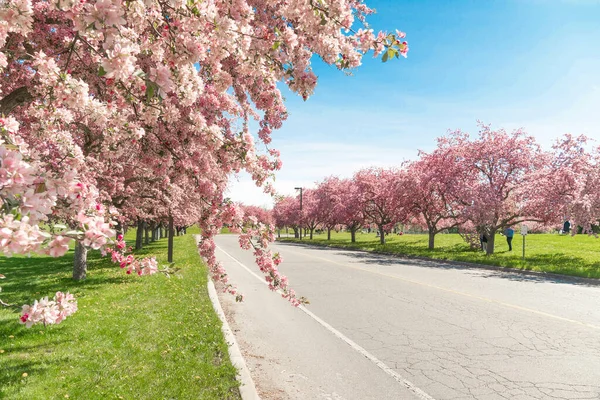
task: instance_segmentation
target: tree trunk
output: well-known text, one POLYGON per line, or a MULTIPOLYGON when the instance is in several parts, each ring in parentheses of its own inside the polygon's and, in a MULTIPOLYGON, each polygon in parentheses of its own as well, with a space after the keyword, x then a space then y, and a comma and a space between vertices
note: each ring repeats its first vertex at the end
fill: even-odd
POLYGON ((488 238, 486 255, 490 255, 494 253, 495 241, 495 235, 496 231, 495 230, 489 234, 488 238))
POLYGON ((358 229, 353 228, 352 227, 350 231, 351 233, 351 242, 354 243, 356 242, 356 230, 358 229))
POLYGON ((309 237, 311 241, 313 238, 313 233, 314 229, 310 229, 310 232, 309 237))
POLYGON ((300 236, 299 230, 297 228, 293 228, 294 232, 294 238, 298 239, 300 236))
POLYGON ((378 227, 380 235, 380 244, 385 244, 385 233, 384 235, 383 225, 379 226, 378 227))
POLYGON ((429 249, 432 250, 434 249, 435 235, 436 234, 434 230, 430 229, 428 233, 429 233, 429 249))
POLYGON ((117 235, 122 234, 124 234, 123 229, 123 227, 120 221, 118 221, 115 230, 117 235))
POLYGON ((136 236, 135 249, 138 250, 142 248, 143 244, 143 223, 144 222, 139 219, 138 218, 137 225, 136 236))
POLYGON ((76 241, 74 256, 73 275, 73 279, 76 281, 84 280, 86 278, 87 268, 87 255, 88 249, 84 246, 78 241, 76 241))
POLYGON ((331 239, 331 228, 328 228, 327 240, 330 241, 331 239))
POLYGON ((173 262, 173 248, 174 226, 173 217, 169 216, 168 237, 168 262, 171 263, 173 262))
POLYGON ((144 244, 148 245, 150 241, 149 240, 149 230, 148 225, 145 221, 144 226, 144 244))

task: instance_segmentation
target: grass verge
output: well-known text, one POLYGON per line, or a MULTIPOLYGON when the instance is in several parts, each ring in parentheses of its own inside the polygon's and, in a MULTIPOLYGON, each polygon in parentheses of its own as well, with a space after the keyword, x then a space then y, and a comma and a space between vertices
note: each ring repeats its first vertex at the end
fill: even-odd
MULTIPOLYGON (((18 323, 18 311, 0 308, 0 398, 21 399, 240 399, 236 372, 229 360, 227 347, 221 332, 221 324, 211 305, 206 288, 207 272, 197 253, 192 231, 186 235, 175 238, 175 266, 181 270, 169 278, 162 274, 140 277, 127 275, 110 261, 95 254, 90 254, 88 265, 88 279, 76 283, 70 279, 73 257, 72 251, 62 258, 34 257, 0 258, 0 271, 8 278, 1 282, 3 287, 2 298, 5 302, 22 305, 44 296, 52 296, 57 290, 74 292, 80 310, 59 325, 27 329, 18 323)), ((141 256, 156 256, 160 265, 166 264, 166 239, 162 239, 135 253, 141 256)), ((132 244, 136 233, 130 231, 126 238, 132 244)))
MULTIPOLYGON (((480 251, 471 249, 458 234, 441 234, 436 236, 436 249, 428 250, 428 236, 423 234, 387 235, 386 244, 381 245, 374 233, 368 234, 357 233, 355 243, 350 243, 350 234, 345 232, 336 233, 332 232, 331 241, 327 240, 327 234, 314 235, 312 240, 303 237, 302 243, 342 248, 347 248, 368 251, 455 261, 459 261, 529 270, 590 278, 600 278, 600 239, 583 235, 533 234, 526 236, 525 247, 525 259, 522 258, 522 236, 517 234, 513 240, 513 251, 509 251, 505 236, 496 236, 496 253, 488 257, 480 251)), ((298 239, 282 237, 278 240, 301 243, 298 239)))

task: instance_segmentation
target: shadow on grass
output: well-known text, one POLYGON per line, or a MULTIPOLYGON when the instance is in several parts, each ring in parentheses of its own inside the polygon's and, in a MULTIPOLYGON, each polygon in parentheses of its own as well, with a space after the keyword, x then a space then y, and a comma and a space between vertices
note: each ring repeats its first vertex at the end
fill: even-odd
MULTIPOLYGON (((6 393, 4 391, 8 389, 10 385, 26 385, 29 378, 23 377, 23 373, 27 373, 29 377, 38 376, 43 376, 49 368, 46 363, 33 361, 22 359, 13 358, 3 361, 2 370, 0 373, 0 398, 5 398, 6 393)), ((53 360, 53 363, 59 363, 63 365, 69 365, 69 359, 66 357, 63 357, 53 360)))
POLYGON ((2 299, 9 304, 18 303, 16 304, 30 303, 33 299, 47 296, 52 297, 56 291, 69 291, 73 293, 78 293, 79 289, 88 288, 115 283, 121 283, 126 281, 126 276, 112 277, 101 276, 99 272, 106 269, 113 269, 118 267, 105 258, 101 258, 100 254, 90 254, 88 261, 88 277, 82 281, 76 281, 72 280, 73 258, 74 253, 70 252, 63 257, 54 259, 47 257, 30 258, 18 257, 3 259, 0 265, 1 272, 7 277, 2 282, 2 299))
MULTIPOLYGON (((81 356, 81 349, 76 348, 82 343, 88 349, 96 344, 92 342, 80 342, 83 337, 113 338, 112 333, 103 332, 105 321, 115 324, 120 320, 110 314, 130 313, 127 298, 137 288, 130 282, 139 282, 138 278, 127 275, 107 257, 103 257, 97 252, 88 252, 88 278, 78 283, 72 280, 73 252, 71 251, 61 258, 39 257, 24 257, 0 258, 0 272, 7 277, 0 284, 3 288, 0 299, 14 305, 11 309, 0 307, 0 379, 0 398, 14 398, 27 387, 42 386, 45 381, 62 374, 63 368, 66 375, 74 365, 86 372, 81 356), (46 296, 51 297, 57 290, 70 291, 78 298, 89 297, 87 316, 78 314, 74 317, 79 319, 80 329, 67 320, 66 325, 44 327, 39 325, 29 329, 18 323, 21 305, 46 296), (107 293, 113 296, 123 290, 123 294, 117 300, 114 296, 101 308, 93 296, 102 296, 107 293), (114 300, 124 302, 115 309, 112 305, 114 300), (100 318, 92 322, 91 316, 100 318), (30 376, 23 377, 24 372, 30 376)), ((142 250, 135 251, 134 255, 143 257, 150 254, 166 258, 167 241, 163 239, 145 246, 142 250)), ((212 310, 209 300, 200 306, 194 304, 193 315, 204 316, 200 307, 212 310)), ((59 398, 51 395, 46 396, 18 397, 19 398, 59 398)), ((165 296, 165 301, 157 299, 161 304, 167 302, 178 303, 165 296)), ((187 287, 174 286, 179 290, 191 291, 187 287)), ((155 317, 149 313, 142 316, 151 320, 155 317)), ((208 384, 203 390, 211 390, 215 385, 208 384)), ((145 306, 149 307, 156 300, 146 301, 145 306)), ((226 358, 218 354, 219 364, 226 358)), ((173 371, 177 372, 179 367, 173 363, 173 371)), ((101 398, 92 395, 80 398, 101 398)), ((133 304, 138 300, 131 295, 133 304)), ((214 334, 221 335, 218 327, 214 334)), ((167 388, 171 383, 162 383, 167 388)), ((218 384, 219 379, 211 377, 218 384)), ((174 320, 172 325, 181 323, 174 320)), ((224 395, 213 398, 226 398, 224 395)), ((149 284, 146 288, 155 287, 149 284)), ((153 398, 164 398, 158 395, 153 398)), ((182 378, 182 385, 186 384, 182 378)))
MULTIPOLYGON (((159 242, 155 242, 145 246, 141 249, 137 250, 133 250, 135 255, 141 257, 145 256, 149 254, 155 255, 157 253, 163 253, 166 257, 168 246, 166 240, 159 242)), ((174 246, 178 245, 175 242, 174 246)))
MULTIPOLYGON (((107 276, 101 272, 115 271, 119 269, 118 265, 112 263, 109 256, 103 257, 99 251, 89 251, 88 256, 87 279, 80 281, 74 281, 72 277, 74 254, 72 249, 67 254, 58 258, 39 256, 28 257, 24 256, 17 256, 9 258, 5 257, 0 257, 0 272, 7 277, 0 282, 1 291, 0 298, 7 303, 20 305, 33 302, 34 299, 47 296, 52 297, 56 291, 68 291, 77 295, 83 289, 91 289, 105 285, 126 283, 131 279, 125 273, 115 276, 107 276)), ((149 254, 166 253, 167 241, 165 239, 145 245, 143 249, 133 251, 136 256, 141 257, 149 254)))
MULTIPOLYGON (((38 353, 43 352, 47 354, 53 353, 54 349, 61 344, 69 341, 65 339, 61 339, 50 332, 45 330, 44 341, 33 344, 24 345, 23 342, 29 342, 37 340, 33 336, 40 336, 39 329, 26 329, 24 326, 16 325, 13 319, 0 320, 0 347, 3 351, 0 372, 0 398, 5 398, 5 391, 12 385, 17 385, 26 384, 28 378, 23 377, 24 372, 31 376, 43 376, 49 367, 48 363, 36 357, 32 357, 30 353, 38 353), (18 339, 11 339, 10 335, 18 337, 18 339), (18 343, 10 343, 14 340, 18 340, 18 343)), ((54 356, 51 363, 60 363, 63 365, 68 365, 68 357, 58 357, 54 356)))
POLYGON ((413 247, 404 245, 390 244, 382 245, 375 241, 351 243, 340 241, 302 243, 286 240, 279 242, 283 245, 297 246, 309 248, 317 246, 327 248, 332 251, 341 250, 360 250, 344 254, 356 259, 358 263, 388 267, 416 266, 422 268, 475 271, 485 271, 484 275, 477 273, 477 277, 506 279, 514 281, 537 283, 555 283, 594 287, 600 286, 600 280, 592 279, 579 279, 600 276, 600 262, 590 263, 579 257, 570 256, 559 253, 527 257, 526 261, 522 261, 516 252, 512 258, 484 257, 476 250, 465 249, 464 245, 455 245, 441 249, 413 251, 402 251, 413 247), (436 255, 441 256, 453 253, 452 260, 436 259, 436 255), (533 272, 533 270, 540 270, 539 266, 544 266, 544 272, 533 272))
POLYGON ((10 385, 21 385, 26 384, 28 378, 23 378, 23 374, 26 370, 29 375, 39 375, 44 373, 48 369, 42 363, 25 360, 11 359, 3 361, 2 370, 0 373, 0 398, 5 398, 6 392, 10 385))

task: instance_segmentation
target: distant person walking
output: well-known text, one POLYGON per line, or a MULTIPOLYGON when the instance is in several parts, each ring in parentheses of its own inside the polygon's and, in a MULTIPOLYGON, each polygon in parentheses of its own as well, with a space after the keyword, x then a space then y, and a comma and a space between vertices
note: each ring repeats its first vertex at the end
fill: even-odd
POLYGON ((504 233, 506 237, 507 242, 509 247, 509 251, 512 251, 512 242, 514 235, 514 231, 511 227, 507 227, 504 233))
POLYGON ((569 221, 565 221, 563 227, 563 233, 566 234, 570 233, 570 231, 571 225, 569 221))
POLYGON ((487 252, 487 247, 488 239, 486 234, 485 233, 481 233, 480 238, 481 247, 482 251, 487 252))

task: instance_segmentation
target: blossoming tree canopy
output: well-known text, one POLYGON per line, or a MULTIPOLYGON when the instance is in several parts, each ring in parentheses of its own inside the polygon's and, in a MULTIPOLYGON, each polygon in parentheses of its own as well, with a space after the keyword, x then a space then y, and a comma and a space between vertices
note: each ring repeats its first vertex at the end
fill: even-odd
MULTIPOLYGON (((18 114, 28 143, 55 147, 53 158, 73 158, 71 169, 90 180, 89 184, 99 184, 93 176, 102 164, 89 168, 89 157, 111 154, 114 160, 123 152, 131 153, 131 146, 143 140, 145 148, 133 149, 147 154, 148 146, 159 154, 161 145, 182 166, 206 181, 198 182, 203 191, 211 191, 209 172, 216 170, 227 173, 247 168, 261 185, 280 164, 275 149, 262 156, 256 153, 252 137, 247 130, 234 132, 231 117, 260 120, 258 136, 265 143, 269 143, 271 130, 279 127, 287 115, 275 82, 282 80, 305 98, 312 93, 317 80, 309 66, 313 52, 342 69, 357 67, 364 52, 373 49, 377 55, 384 51, 384 59, 406 54, 408 48, 402 32, 374 34, 370 29, 360 29, 354 34, 344 34, 353 24, 355 16, 361 20, 372 11, 358 1, 340 2, 328 7, 325 3, 286 2, 266 8, 255 2, 130 2, 110 1, 86 2, 6 1, 0 11, 3 21, 0 27, 0 66, 5 76, 0 87, 0 114, 18 114)), ((113 183, 111 189, 123 188, 113 183)))
MULTIPOLYGON (((574 137, 568 133, 556 141, 547 161, 536 180, 537 188, 547 194, 540 199, 540 208, 542 208, 559 222, 570 220, 573 225, 582 227, 582 232, 593 234, 593 225, 598 223, 600 215, 600 147, 592 147, 590 139, 584 136, 574 137)), ((574 228, 570 234, 576 234, 578 230, 574 228)))
MULTIPOLYGON (((288 115, 276 82, 282 81, 306 100, 313 92, 317 79, 310 66, 313 54, 343 70, 360 66, 362 55, 371 50, 384 61, 407 53, 408 46, 401 31, 373 33, 364 22, 371 10, 359 0, 316 1, 292 0, 273 2, 245 0, 219 1, 7 0, 0 3, 0 127, 2 138, 0 153, 3 163, 1 194, 4 201, 1 217, 2 251, 7 254, 36 251, 58 256, 67 251, 68 238, 75 238, 83 247, 102 248, 115 233, 110 223, 116 210, 102 205, 117 206, 122 213, 121 220, 135 214, 135 209, 156 210, 159 205, 165 212, 185 220, 189 211, 202 221, 205 242, 203 254, 211 260, 212 238, 220 215, 229 213, 222 202, 228 174, 245 169, 268 193, 273 188, 265 183, 281 165, 277 150, 258 151, 248 127, 250 118, 258 121, 257 140, 268 146, 272 130, 279 128, 288 115), (135 208, 126 201, 145 199, 130 195, 136 182, 150 183, 187 196, 168 196, 157 206, 135 208), (64 222, 75 230, 60 229, 44 232, 39 223, 64 222), (191 192, 202 208, 181 206, 190 201, 191 192), (179 171, 187 177, 174 181, 173 171, 179 171), (130 175, 132 169, 143 177, 130 175), (364 25, 356 31, 355 22, 364 25)), ((279 283, 274 262, 267 262, 268 279, 279 283)))
POLYGON ((280 198, 276 201, 272 212, 276 227, 280 228, 289 227, 293 228, 298 238, 298 230, 301 223, 301 216, 299 200, 298 198, 290 196, 286 196, 280 198))
POLYGON ((450 150, 457 161, 461 187, 454 190, 459 202, 463 205, 462 212, 463 216, 485 232, 488 237, 487 254, 494 252, 494 239, 496 232, 501 231, 506 227, 527 221, 546 222, 550 217, 540 205, 538 198, 544 195, 544 191, 535 189, 539 178, 538 172, 546 159, 538 144, 520 128, 509 134, 503 129, 494 130, 488 125, 480 124, 479 136, 472 140, 464 132, 458 131, 451 132, 444 138, 438 141, 438 148, 450 150))
POLYGON ((413 217, 413 221, 427 228, 429 238, 428 243, 429 249, 434 249, 435 235, 446 229, 459 225, 463 221, 460 217, 461 209, 460 204, 457 200, 463 190, 469 186, 472 175, 463 169, 455 156, 453 149, 449 149, 442 146, 429 153, 419 152, 419 159, 404 166, 407 172, 405 192, 408 197, 407 201, 413 217))
POLYGON ((355 181, 361 194, 361 199, 362 209, 367 221, 376 225, 380 234, 380 243, 385 244, 385 232, 389 232, 395 223, 406 220, 408 216, 407 197, 404 188, 404 182, 406 179, 406 172, 402 170, 379 168, 374 167, 361 170, 356 173, 353 178, 355 181))
POLYGON ((338 187, 339 191, 338 195, 339 201, 336 212, 338 223, 345 225, 351 234, 351 241, 353 244, 356 240, 356 232, 363 227, 366 217, 363 208, 362 194, 358 185, 354 179, 345 179, 339 181, 338 187))

